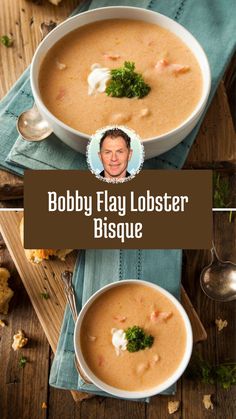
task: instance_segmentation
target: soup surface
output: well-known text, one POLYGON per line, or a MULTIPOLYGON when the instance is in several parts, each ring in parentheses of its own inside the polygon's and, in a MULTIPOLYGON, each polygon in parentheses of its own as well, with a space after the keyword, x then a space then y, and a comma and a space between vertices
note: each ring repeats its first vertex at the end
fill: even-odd
POLYGON ((94 374, 105 383, 120 389, 135 391, 151 388, 165 381, 176 370, 182 359, 186 345, 186 332, 184 323, 180 314, 170 300, 157 291, 144 285, 126 284, 107 291, 96 300, 87 311, 82 323, 80 339, 81 347, 86 363, 94 374), (136 352, 131 352, 122 349, 118 355, 112 340, 112 330, 117 329, 125 330, 134 326, 138 326, 144 329, 145 333, 154 337, 152 346, 136 352))
POLYGON ((40 69, 39 80, 39 87, 42 99, 44 103, 52 114, 69 126, 87 134, 92 134, 98 129, 107 125, 125 125, 135 130, 143 139, 163 134, 177 127, 189 116, 196 106, 200 98, 202 90, 202 78, 201 71, 196 59, 188 47, 176 36, 169 31, 156 25, 141 21, 116 19, 102 21, 87 25, 68 34, 52 47, 46 55, 40 69), (96 63, 103 67, 109 69, 122 67, 125 61, 134 62, 136 67, 135 71, 142 74, 144 80, 151 88, 149 94, 142 99, 134 98, 119 98, 107 96, 106 92, 89 94, 87 79, 91 71, 91 66, 96 63))

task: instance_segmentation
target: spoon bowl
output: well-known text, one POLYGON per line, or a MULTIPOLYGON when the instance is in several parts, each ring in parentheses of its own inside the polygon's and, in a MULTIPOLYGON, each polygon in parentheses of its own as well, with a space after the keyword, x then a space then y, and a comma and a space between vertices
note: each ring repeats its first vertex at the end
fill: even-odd
POLYGON ((31 142, 35 142, 42 141, 49 137, 52 132, 52 130, 47 121, 43 119, 38 110, 36 105, 34 104, 32 108, 25 111, 20 114, 17 121, 17 129, 19 133, 23 138, 25 140, 31 142))
POLYGON ((201 272, 200 281, 201 287, 204 293, 210 298, 217 301, 226 302, 236 299, 236 264, 230 261, 223 261, 219 258, 215 248, 214 243, 211 252, 211 260, 210 264, 205 267, 201 272))

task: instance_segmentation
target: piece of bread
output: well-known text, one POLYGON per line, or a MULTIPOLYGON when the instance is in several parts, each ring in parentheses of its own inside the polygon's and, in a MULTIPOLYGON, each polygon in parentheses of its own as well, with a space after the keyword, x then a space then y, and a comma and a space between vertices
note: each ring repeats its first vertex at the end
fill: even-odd
POLYGON ((8 310, 9 303, 14 293, 8 286, 8 279, 10 278, 10 274, 8 270, 6 268, 0 267, 0 313, 5 314, 7 314, 8 310))
MULTIPOLYGON (((65 260, 66 255, 73 251, 73 249, 24 249, 27 259, 32 263, 40 263, 44 260, 48 260, 52 257, 56 257, 63 261, 65 260)), ((22 244, 24 247, 24 224, 23 217, 20 224, 20 235, 22 244)))

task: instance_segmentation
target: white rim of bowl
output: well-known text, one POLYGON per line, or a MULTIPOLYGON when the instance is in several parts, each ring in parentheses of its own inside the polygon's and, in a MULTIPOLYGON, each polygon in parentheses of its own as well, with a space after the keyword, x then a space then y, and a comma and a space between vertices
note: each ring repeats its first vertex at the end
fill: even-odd
POLYGON ((82 308, 79 314, 75 325, 74 334, 74 346, 76 357, 84 374, 91 380, 93 384, 105 392, 120 398, 129 399, 139 399, 153 396, 164 391, 173 385, 183 374, 189 362, 192 353, 193 341, 193 337, 191 324, 187 314, 181 303, 170 293, 158 285, 147 281, 134 279, 125 279, 127 280, 122 280, 111 283, 103 287, 97 291, 90 297, 82 308), (80 331, 83 320, 88 308, 97 297, 109 289, 116 286, 120 286, 132 283, 141 284, 155 289, 170 299, 180 313, 185 325, 186 335, 186 345, 184 354, 182 360, 173 374, 169 378, 159 385, 153 388, 140 391, 129 391, 116 388, 109 385, 98 379, 85 362, 81 349, 80 340, 80 331))
MULTIPOLYGON (((204 65, 206 68, 206 73, 204 78, 202 69, 198 59, 191 48, 188 47, 194 55, 201 69, 202 76, 206 81, 206 88, 204 89, 197 105, 191 114, 179 126, 168 132, 156 137, 152 137, 144 139, 145 143, 167 139, 177 132, 179 132, 187 126, 189 122, 197 118, 205 106, 209 96, 211 85, 211 74, 208 60, 204 50, 195 37, 182 25, 170 18, 160 13, 138 7, 122 6, 111 6, 107 7, 103 7, 86 11, 74 16, 70 17, 60 24, 49 33, 38 46, 33 57, 30 72, 31 89, 36 102, 39 101, 41 106, 46 114, 56 123, 63 128, 78 136, 88 139, 90 139, 91 135, 86 134, 69 126, 61 121, 50 112, 44 104, 36 87, 33 72, 34 74, 34 67, 38 52, 40 51, 48 37, 51 37, 53 33, 60 31, 62 26, 67 25, 73 20, 78 19, 81 15, 90 14, 101 11, 110 10, 115 10, 128 9, 141 11, 145 14, 156 15, 179 28, 189 36, 196 44, 201 52, 204 61, 205 61, 204 65)), ((180 36, 179 37, 183 43, 185 43, 180 36)), ((175 37, 179 35, 174 33, 175 37)), ((70 30, 66 35, 63 36, 70 34, 70 30)), ((39 72, 38 68, 37 75, 39 72)))

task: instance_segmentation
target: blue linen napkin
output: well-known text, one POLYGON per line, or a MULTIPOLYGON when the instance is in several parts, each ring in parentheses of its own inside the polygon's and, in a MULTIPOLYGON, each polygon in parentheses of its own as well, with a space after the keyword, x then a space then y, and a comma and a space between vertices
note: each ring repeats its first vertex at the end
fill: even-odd
MULTIPOLYGON (((179 298, 180 283, 182 262, 182 250, 88 250, 81 252, 77 259, 73 277, 73 284, 76 294, 76 300, 78 311, 93 293, 109 283, 125 279, 141 279, 149 281, 159 285, 167 290, 177 298, 179 298)), ((91 384, 86 384, 78 374, 74 366, 74 348, 73 344, 74 322, 68 307, 67 306, 65 313, 57 349, 51 370, 49 384, 56 387, 60 388, 77 390, 103 396, 110 396, 91 384)), ((161 394, 174 394, 176 386, 174 385, 161 394)), ((148 397, 145 401, 149 401, 148 397)))
MULTIPOLYGON (((211 1, 211 0, 134 0, 95 0, 85 2, 75 10, 74 14, 85 10, 104 6, 119 5, 128 5, 142 7, 162 13, 176 20, 188 29, 202 45, 208 57, 212 75, 212 86, 208 106, 209 106, 218 84, 235 49, 235 36, 236 4, 235 0, 227 0, 227 2, 220 0, 211 1)), ((87 168, 84 156, 72 150, 61 142, 53 135, 47 140, 41 143, 27 143, 18 136, 15 126, 16 119, 20 112, 32 106, 33 99, 30 87, 29 68, 19 80, 0 104, 0 167, 23 176, 24 168, 37 169, 83 169, 87 168)), ((173 169, 182 167, 200 127, 202 119, 195 128, 178 146, 166 153, 156 158, 145 161, 144 168, 173 169)))

